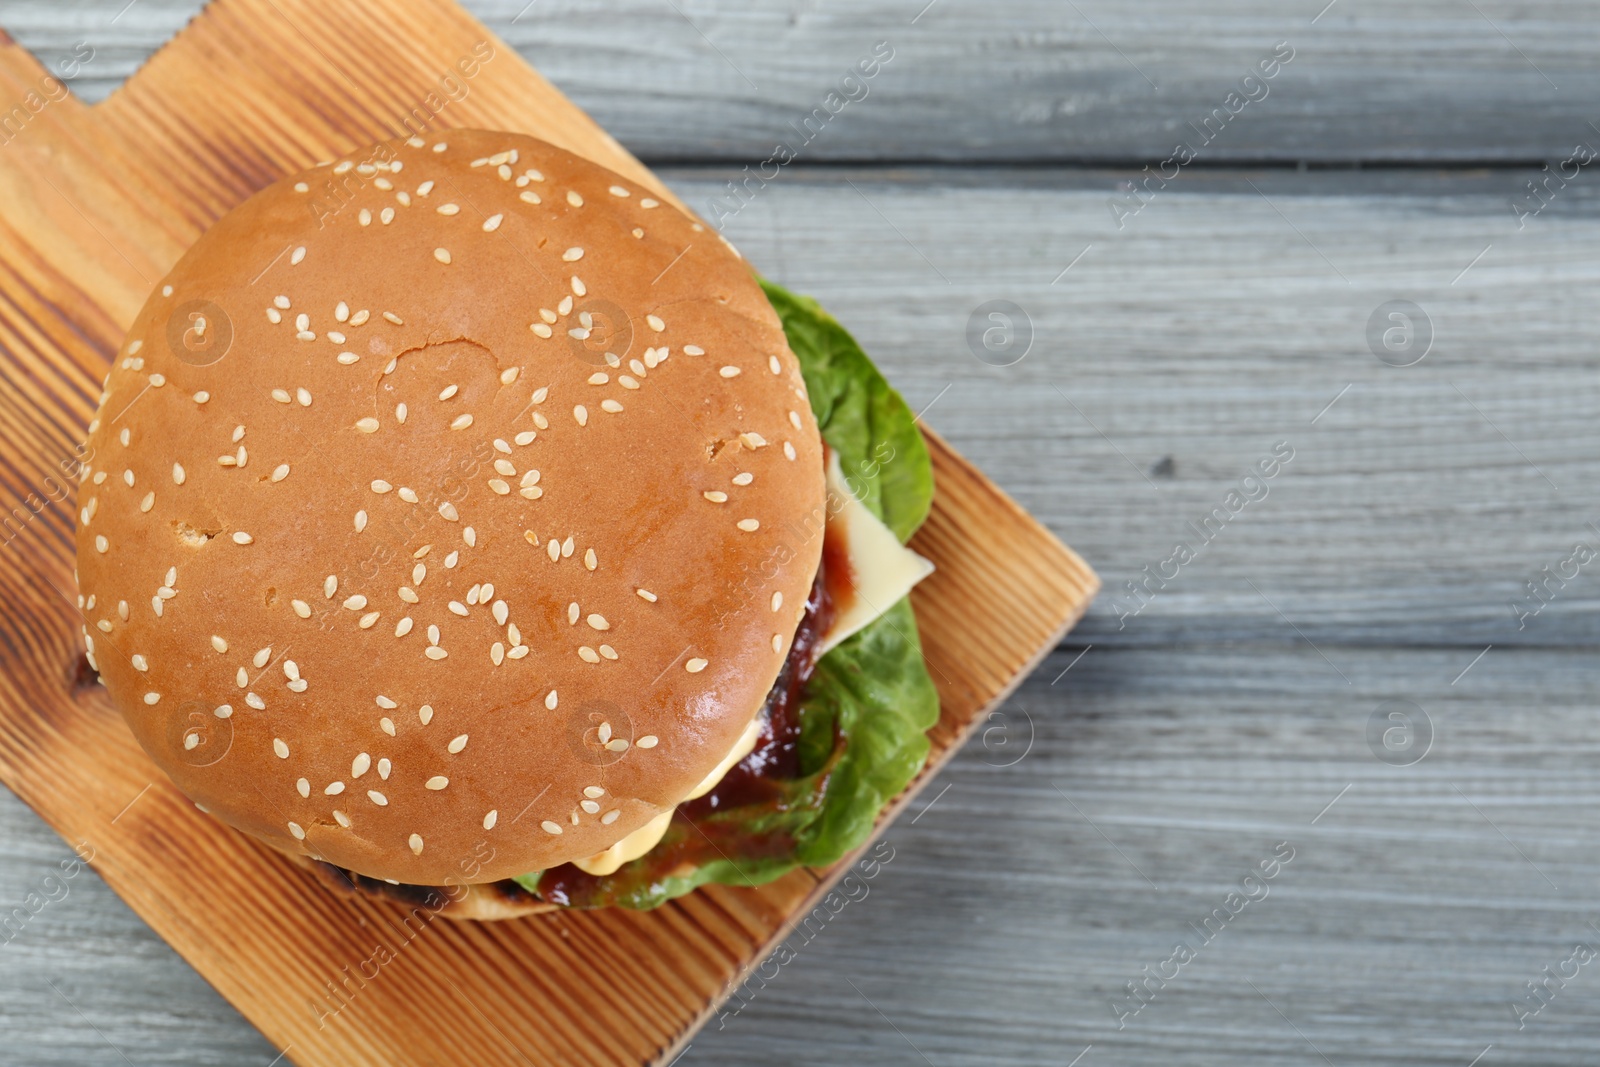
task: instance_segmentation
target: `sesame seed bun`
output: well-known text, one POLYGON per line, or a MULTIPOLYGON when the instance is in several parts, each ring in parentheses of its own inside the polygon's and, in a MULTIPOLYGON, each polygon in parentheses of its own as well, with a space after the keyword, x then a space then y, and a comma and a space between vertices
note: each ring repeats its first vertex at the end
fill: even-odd
POLYGON ((274 846, 367 876, 415 885, 486 883, 597 854, 684 798, 735 745, 783 666, 820 560, 825 494, 820 436, 777 316, 732 246, 634 182, 546 143, 505 132, 453 131, 433 139, 387 142, 273 184, 220 220, 157 286, 116 359, 91 433, 78 530, 79 578, 91 660, 143 748, 203 810, 274 846))

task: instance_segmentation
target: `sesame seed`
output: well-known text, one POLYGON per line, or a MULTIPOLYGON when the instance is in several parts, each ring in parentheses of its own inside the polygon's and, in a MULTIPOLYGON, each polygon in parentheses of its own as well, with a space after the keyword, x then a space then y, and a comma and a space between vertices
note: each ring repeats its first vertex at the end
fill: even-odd
POLYGON ((699 356, 704 354, 704 349, 696 345, 685 345, 683 348, 684 354, 692 356, 699 356))
POLYGON ((402 618, 397 624, 394 633, 397 638, 405 636, 413 629, 413 620, 408 616, 402 618))
POLYGON ((449 779, 444 776, 432 776, 425 783, 425 787, 432 791, 440 791, 446 788, 449 783, 449 779))
POLYGON ((351 774, 352 778, 358 778, 370 769, 371 763, 371 758, 369 754, 365 752, 361 752, 352 760, 351 774))
POLYGON ((352 365, 359 361, 359 356, 353 352, 346 351, 340 353, 337 357, 337 362, 347 366, 352 365))
POLYGON ((357 532, 362 532, 366 528, 368 517, 365 510, 359 510, 354 517, 354 527, 357 532))
POLYGON ((587 813, 596 815, 599 811, 599 804, 593 800, 586 799, 580 802, 580 808, 587 813))
POLYGON ((566 194, 566 199, 572 206, 577 207, 583 206, 583 198, 575 191, 569 190, 566 194))
POLYGON ((365 433, 372 433, 379 429, 379 423, 377 419, 369 416, 361 419, 355 424, 356 428, 365 433))
POLYGON ((262 698, 253 692, 246 692, 245 703, 252 708, 258 710, 264 710, 266 706, 262 698))
POLYGON ((243 545, 247 545, 253 542, 253 538, 248 532, 239 531, 232 534, 232 539, 236 544, 243 545))
POLYGON ((694 674, 703 671, 708 664, 708 661, 702 658, 693 658, 688 660, 685 666, 688 673, 694 674))
POLYGON ((606 659, 614 661, 618 659, 618 655, 610 645, 606 644, 599 645, 599 653, 606 659))
POLYGON ((176 485, 183 485, 186 479, 186 472, 182 465, 178 463, 174 463, 172 471, 172 476, 173 480, 176 485))
POLYGON ((274 298, 274 306, 281 310, 290 310, 291 304, 288 297, 284 295, 280 295, 274 298))
POLYGON ((273 749, 276 755, 281 759, 287 759, 290 753, 288 745, 280 738, 274 738, 273 743, 273 749))
POLYGON ((553 332, 549 326, 543 323, 534 323, 529 327, 536 335, 543 339, 548 339, 553 336, 553 332))
POLYGON ((640 201, 641 207, 645 209, 653 209, 659 206, 659 201, 652 198, 645 198, 640 201))
POLYGON ((332 814, 335 820, 342 828, 349 829, 352 823, 348 815, 341 810, 337 809, 333 809, 332 814))
POLYGON ((242 666, 236 670, 235 680, 238 688, 243 689, 247 687, 249 683, 248 673, 242 666))
POLYGON ((598 631, 604 631, 609 630, 610 626, 609 622, 602 616, 597 614, 589 614, 585 620, 590 627, 598 631))
POLYGON ((383 494, 390 492, 392 488, 391 483, 378 479, 371 482, 371 488, 374 493, 383 494))
POLYGON ((576 405, 573 410, 574 418, 580 426, 586 426, 588 415, 586 408, 582 405, 576 405))
POLYGON ((426 197, 430 194, 434 187, 435 183, 433 180, 426 180, 418 186, 416 191, 418 196, 426 197))
POLYGON ((659 742, 659 738, 654 735, 646 735, 637 739, 635 743, 636 747, 643 749, 652 749, 657 746, 659 742))
POLYGON ((603 825, 610 825, 620 816, 620 809, 613 809, 605 814, 600 820, 603 825))
POLYGON ((252 658, 252 662, 255 667, 259 669, 264 667, 271 658, 272 648, 270 645, 257 651, 252 658))
POLYGON ((367 798, 374 804, 381 807, 387 806, 388 802, 387 797, 381 791, 375 790, 367 790, 367 798))
POLYGON ((445 216, 453 216, 459 213, 460 209, 459 206, 453 203, 444 203, 436 209, 438 214, 445 216))
POLYGON ((306 389, 302 387, 297 389, 296 395, 296 399, 299 404, 304 407, 309 407, 313 401, 312 394, 306 389))
POLYGON ((139 508, 142 513, 147 513, 152 509, 155 498, 155 493, 151 490, 140 502, 139 508))
MULTIPOLYGON (((396 736, 395 728, 393 720, 386 716, 380 718, 379 724, 382 731, 389 736, 396 736)), ((382 766, 380 762, 380 774, 382 774, 382 766)))
POLYGON ((465 747, 470 736, 466 734, 462 734, 452 739, 447 747, 447 751, 452 754, 456 754, 462 751, 465 747))
POLYGON ((562 259, 567 262, 574 262, 582 259, 584 255, 584 250, 580 247, 573 247, 566 250, 562 255, 562 259))
POLYGON ((729 365, 720 368, 719 373, 722 378, 726 379, 730 379, 738 376, 741 372, 740 367, 729 365))
POLYGON ((309 605, 303 600, 296 599, 292 601, 292 607, 298 617, 304 619, 310 618, 312 613, 309 605))
POLYGON ((448 250, 441 247, 435 249, 433 254, 435 259, 442 264, 449 264, 453 261, 451 255, 448 250))
POLYGON ((549 424, 547 419, 541 412, 534 412, 532 418, 535 425, 541 430, 548 429, 549 424))
POLYGON ((593 549, 592 548, 585 550, 584 561, 587 570, 593 571, 597 569, 597 557, 593 549))
POLYGON ((767 444, 766 440, 758 433, 752 431, 741 433, 738 438, 744 446, 753 450, 763 447, 767 444))
POLYGON ((337 590, 338 580, 336 576, 329 574, 324 581, 323 589, 325 597, 331 599, 335 594, 337 590))
POLYGON ((430 646, 423 651, 426 657, 436 661, 446 658, 448 654, 443 648, 436 646, 430 646))
POLYGON ((578 650, 578 654, 580 658, 589 663, 598 663, 601 659, 594 649, 587 646, 581 646, 578 650))
POLYGON ((287 390, 276 388, 271 391, 271 397, 276 401, 280 403, 287 404, 291 402, 291 397, 287 390))
POLYGON ((296 784, 296 790, 302 798, 308 798, 310 794, 310 784, 307 778, 301 777, 296 784))
POLYGON ((605 411, 609 413, 619 413, 624 410, 623 406, 620 402, 609 398, 602 401, 600 407, 605 411))
MULTIPOLYGON (((424 705, 420 706, 418 714, 421 724, 425 726, 430 723, 434 714, 434 710, 431 705, 424 705)), ((380 772, 386 779, 388 774, 387 768, 388 764, 387 760, 380 761, 380 772)))
POLYGON ((290 472, 290 468, 289 464, 285 463, 277 466, 271 474, 270 479, 273 482, 278 482, 284 479, 290 472))
POLYGON ((420 856, 423 850, 424 846, 423 838, 418 834, 412 833, 408 840, 409 847, 413 854, 420 856))
POLYGON ((336 306, 335 311, 335 317, 336 321, 343 323, 347 322, 350 314, 348 304, 341 300, 336 306))
POLYGON ((282 320, 282 314, 275 308, 266 308, 266 315, 269 321, 274 324, 281 324, 282 320))
POLYGON ((454 505, 448 501, 444 501, 439 506, 438 511, 440 515, 448 521, 458 521, 459 515, 454 505))
POLYGON ((193 399, 195 403, 203 405, 209 401, 210 397, 209 392, 202 390, 193 394, 193 399))
POLYGON ((553 689, 546 695, 545 704, 548 710, 555 710, 558 705, 558 701, 557 690, 553 689))
POLYGON ((738 529, 747 532, 752 532, 758 529, 760 524, 758 520, 752 518, 748 518, 739 521, 736 525, 738 529))
POLYGON ((772 374, 777 375, 781 374, 781 365, 777 355, 769 355, 769 368, 772 374))
POLYGON ((485 816, 482 823, 483 829, 488 830, 493 829, 497 821, 497 810, 490 810, 485 816))
POLYGON ((304 260, 306 253, 306 247, 302 246, 295 249, 291 256, 291 265, 297 265, 304 260))
POLYGON ((352 315, 349 324, 354 327, 358 327, 364 325, 370 318, 370 310, 363 309, 356 312, 352 315))
POLYGON ((398 591, 398 595, 401 600, 407 603, 415 604, 420 602, 420 599, 414 590, 408 587, 400 587, 398 591))
POLYGON ((542 203, 542 200, 538 194, 530 190, 525 190, 519 194, 519 199, 527 203, 537 205, 542 203))
POLYGON ((754 475, 749 472, 740 472, 731 479, 732 483, 739 486, 745 486, 751 484, 754 479, 754 475))
POLYGON ((568 558, 573 554, 575 546, 573 536, 569 535, 561 545, 563 558, 568 558))
POLYGON ((796 451, 792 443, 785 441, 783 448, 784 454, 789 461, 794 461, 796 458, 796 451))
POLYGON ((305 832, 297 823, 290 821, 287 826, 291 834, 298 840, 304 840, 306 835, 305 832))
POLYGON ((727 493, 720 491, 713 490, 703 492, 704 498, 714 503, 722 503, 727 501, 728 497, 727 493))
POLYGON ((340 781, 336 781, 329 784, 324 790, 324 795, 334 796, 342 794, 346 787, 344 782, 340 781))
POLYGON ((404 321, 397 315, 389 311, 385 311, 381 314, 384 319, 392 324, 399 326, 404 326, 404 321))
POLYGON ((228 642, 222 637, 218 635, 212 635, 210 641, 213 648, 219 653, 226 653, 228 650, 228 642))
POLYGON ((140 654, 136 654, 132 656, 130 661, 137 670, 144 672, 148 670, 148 662, 146 657, 140 654))
POLYGON ((504 600, 496 600, 493 605, 492 611, 498 625, 506 625, 509 612, 508 606, 504 600))
POLYGON ((615 738, 605 743, 606 750, 614 752, 621 752, 625 751, 630 747, 630 743, 626 739, 620 738, 615 738))
POLYGON ((653 592, 643 588, 639 588, 635 590, 639 597, 649 602, 653 603, 657 602, 658 598, 653 592))
POLYGON ((577 602, 573 602, 569 604, 568 613, 569 625, 575 625, 581 616, 581 611, 577 602))
POLYGON ((563 829, 559 824, 549 820, 545 820, 541 823, 541 827, 548 833, 555 835, 559 835, 563 833, 563 829))
POLYGON ((520 374, 520 367, 511 367, 501 372, 500 379, 502 385, 509 385, 515 382, 520 374))
POLYGON ((482 228, 484 232, 493 232, 499 228, 504 216, 501 214, 495 214, 487 219, 483 224, 482 228))
POLYGON ((363 595, 359 594, 355 594, 345 600, 343 605, 346 609, 353 610, 359 610, 366 607, 367 603, 367 598, 363 595))
POLYGON ((382 613, 378 611, 372 611, 362 616, 358 623, 359 627, 363 629, 370 629, 379 619, 382 613))
POLYGON ((397 491, 397 495, 406 502, 414 504, 420 502, 416 492, 408 487, 402 487, 397 491))
POLYGON ((585 285, 579 277, 573 276, 570 280, 572 289, 575 295, 580 296, 585 296, 587 291, 585 285))
POLYGON ((463 413, 455 418, 450 425, 451 430, 459 430, 467 428, 473 424, 474 418, 470 413, 463 413))
POLYGON ((552 563, 560 559, 560 543, 552 538, 547 544, 547 553, 552 563))
POLYGON ((451 600, 448 605, 449 610, 457 615, 465 617, 469 614, 468 608, 458 601, 451 600))

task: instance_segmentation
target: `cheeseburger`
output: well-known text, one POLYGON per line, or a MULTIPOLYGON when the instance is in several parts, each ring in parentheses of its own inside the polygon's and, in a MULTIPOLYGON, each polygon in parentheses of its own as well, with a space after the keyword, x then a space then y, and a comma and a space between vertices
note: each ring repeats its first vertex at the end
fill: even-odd
POLYGON ((494 131, 456 131, 373 146, 270 185, 216 223, 154 290, 117 355, 92 424, 79 502, 78 575, 87 657, 143 748, 201 810, 320 873, 329 884, 425 901, 458 918, 498 918, 557 907, 651 907, 708 882, 755 885, 801 865, 827 865, 866 840, 881 809, 921 767, 937 710, 907 593, 932 567, 902 545, 926 515, 933 490, 928 455, 911 414, 846 332, 812 302, 762 282, 722 238, 636 182, 537 139, 494 131))

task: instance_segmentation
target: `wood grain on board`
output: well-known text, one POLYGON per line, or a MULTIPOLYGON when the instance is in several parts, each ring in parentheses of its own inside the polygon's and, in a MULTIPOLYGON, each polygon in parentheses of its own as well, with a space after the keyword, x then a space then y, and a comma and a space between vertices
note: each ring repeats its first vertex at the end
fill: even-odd
MULTIPOLYGON (((446 0, 315 3, 310 0, 219 0, 120 91, 98 106, 47 97, 0 150, 0 491, 15 502, 0 581, 0 777, 69 841, 93 852, 95 870, 293 1061, 304 1064, 547 1062, 633 1064, 670 1056, 747 968, 844 873, 799 871, 760 889, 709 888, 651 913, 565 913, 505 924, 452 924, 382 903, 337 899, 269 850, 202 817, 147 761, 80 663, 72 571, 71 465, 109 360, 146 293, 209 222, 277 175, 396 133, 412 108, 429 106, 428 127, 485 126, 541 135, 671 195, 649 172, 499 42, 464 94, 432 111, 442 81, 488 32, 446 0)), ((933 516, 913 544, 940 567, 914 597, 943 711, 927 776, 1082 612, 1097 583, 1088 567, 933 436, 938 494, 933 516)), ((0 44, 0 98, 26 99, 45 72, 20 46, 0 44)))

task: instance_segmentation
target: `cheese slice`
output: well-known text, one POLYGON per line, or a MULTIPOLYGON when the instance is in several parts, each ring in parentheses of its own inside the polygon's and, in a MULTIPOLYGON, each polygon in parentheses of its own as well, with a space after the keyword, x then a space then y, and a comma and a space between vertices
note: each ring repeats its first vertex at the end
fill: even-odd
POLYGON ((933 572, 934 564, 902 545, 896 535, 854 495, 844 477, 837 452, 830 449, 827 469, 828 513, 828 537, 844 536, 853 589, 847 601, 839 605, 829 631, 820 644, 820 653, 825 653, 869 624, 909 593, 913 586, 933 572))
MULTIPOLYGON (((875 620, 935 569, 931 562, 903 546, 893 532, 855 497, 843 475, 837 453, 830 449, 827 471, 828 512, 826 536, 843 538, 852 585, 848 600, 840 605, 819 648, 820 656, 875 620)), ((571 862, 592 877, 608 875, 654 848, 667 832, 674 809, 669 809, 600 853, 571 862)), ((753 720, 724 759, 682 801, 702 797, 753 750, 761 732, 759 716, 753 720)))

